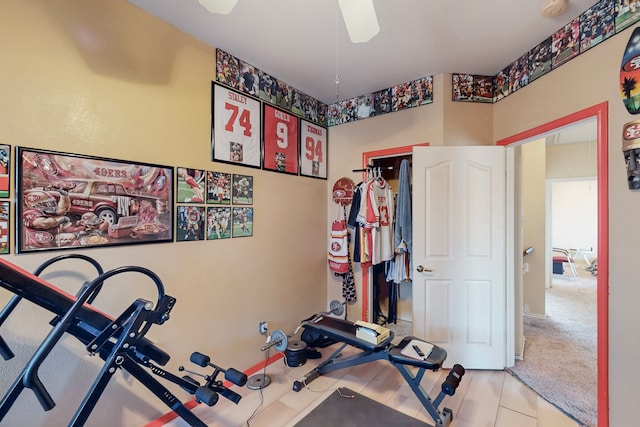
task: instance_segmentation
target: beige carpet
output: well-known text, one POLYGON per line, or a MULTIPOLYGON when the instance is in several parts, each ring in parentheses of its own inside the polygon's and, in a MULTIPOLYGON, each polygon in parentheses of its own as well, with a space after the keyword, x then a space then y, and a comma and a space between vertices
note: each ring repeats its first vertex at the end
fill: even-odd
POLYGON ((546 291, 546 301, 547 319, 525 316, 524 323, 525 343, 524 360, 517 361, 515 366, 509 370, 512 374, 535 391, 542 397, 585 426, 595 427, 597 423, 597 353, 596 278, 579 267, 577 280, 569 280, 555 275, 552 287, 546 291))

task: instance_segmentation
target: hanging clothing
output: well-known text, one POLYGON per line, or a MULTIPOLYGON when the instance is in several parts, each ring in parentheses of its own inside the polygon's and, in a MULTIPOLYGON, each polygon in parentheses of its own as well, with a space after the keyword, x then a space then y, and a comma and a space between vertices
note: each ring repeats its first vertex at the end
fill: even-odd
POLYGON ((380 177, 366 182, 357 219, 364 230, 362 241, 362 255, 361 264, 366 265, 376 265, 385 261, 392 260, 394 256, 394 226, 393 222, 394 212, 393 192, 387 182, 380 177))
POLYGON ((361 182, 354 188, 352 200, 347 222, 347 226, 354 231, 353 234, 353 241, 354 245, 353 252, 353 261, 359 263, 361 260, 361 249, 360 245, 361 241, 360 236, 360 225, 357 218, 360 207, 362 194, 362 189, 363 183, 361 182))
POLYGON ((412 217, 411 194, 409 178, 409 161, 405 159, 401 162, 399 175, 394 240, 395 254, 393 273, 393 279, 394 283, 400 283, 407 280, 411 280, 412 274, 411 256, 412 250, 412 217))

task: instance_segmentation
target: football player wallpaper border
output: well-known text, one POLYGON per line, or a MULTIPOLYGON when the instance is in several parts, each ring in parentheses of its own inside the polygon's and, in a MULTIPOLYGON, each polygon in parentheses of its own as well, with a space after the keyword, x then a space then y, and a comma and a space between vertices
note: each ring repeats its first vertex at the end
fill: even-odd
POLYGON ((233 207, 232 238, 243 237, 248 237, 253 235, 253 231, 254 207, 233 207))
POLYGON ((0 201, 0 255, 9 254, 10 250, 9 244, 10 232, 9 222, 10 214, 10 201, 0 201))
POLYGON ((16 253, 62 249, 70 249, 165 242, 173 242, 173 167, 19 147, 16 151, 17 182, 16 215, 16 253))
POLYGON ((9 178, 11 162, 11 146, 2 144, 0 144, 0 198, 9 198, 9 178))

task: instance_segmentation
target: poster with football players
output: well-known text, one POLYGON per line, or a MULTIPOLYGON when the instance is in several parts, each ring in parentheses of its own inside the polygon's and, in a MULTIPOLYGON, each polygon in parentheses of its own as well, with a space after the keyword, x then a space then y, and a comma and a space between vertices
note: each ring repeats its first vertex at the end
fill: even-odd
POLYGON ((323 179, 327 179, 327 129, 308 121, 301 119, 300 144, 300 175, 305 176, 323 179))
POLYGON ((241 93, 216 84, 212 82, 212 123, 211 138, 212 160, 227 163, 251 167, 260 168, 261 156, 261 116, 260 101, 241 93))
POLYGON ((298 122, 298 117, 290 113, 266 104, 264 104, 263 131, 264 139, 263 162, 263 169, 268 170, 298 175, 298 154, 299 144, 298 139, 299 135, 298 122))

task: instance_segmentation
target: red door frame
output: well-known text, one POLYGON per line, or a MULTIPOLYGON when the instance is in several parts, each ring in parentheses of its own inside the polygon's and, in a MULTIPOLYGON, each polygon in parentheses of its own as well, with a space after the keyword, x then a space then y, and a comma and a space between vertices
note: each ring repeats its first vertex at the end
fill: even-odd
POLYGON ((496 145, 507 146, 516 145, 521 142, 558 129, 582 120, 595 117, 597 121, 597 162, 598 220, 598 247, 597 256, 598 264, 597 287, 597 406, 598 427, 609 427, 609 418, 608 337, 608 290, 609 249, 608 210, 609 206, 608 197, 608 101, 593 106, 550 122, 498 141, 496 145))

